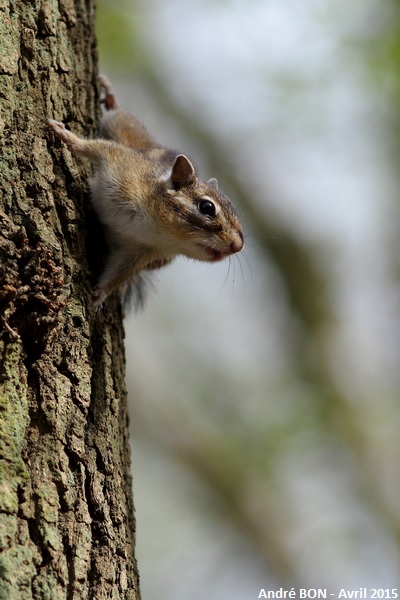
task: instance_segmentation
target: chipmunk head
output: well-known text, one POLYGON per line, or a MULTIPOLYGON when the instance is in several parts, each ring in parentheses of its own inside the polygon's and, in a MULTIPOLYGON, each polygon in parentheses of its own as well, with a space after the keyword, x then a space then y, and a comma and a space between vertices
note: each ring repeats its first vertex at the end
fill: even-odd
POLYGON ((217 261, 241 251, 244 245, 242 229, 237 214, 230 201, 218 188, 217 179, 211 179, 207 183, 198 178, 196 171, 192 163, 185 155, 179 154, 175 159, 169 176, 166 182, 167 189, 163 196, 165 200, 162 214, 163 222, 176 241, 178 253, 197 260, 212 262, 217 261))

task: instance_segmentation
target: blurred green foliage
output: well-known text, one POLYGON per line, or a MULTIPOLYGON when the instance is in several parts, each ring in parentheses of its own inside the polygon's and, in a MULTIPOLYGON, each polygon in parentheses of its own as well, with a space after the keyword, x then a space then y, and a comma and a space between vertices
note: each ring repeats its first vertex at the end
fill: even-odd
POLYGON ((146 52, 144 52, 142 46, 138 41, 138 37, 132 34, 134 31, 138 31, 140 27, 140 18, 134 7, 135 3, 128 0, 122 0, 118 2, 113 2, 110 0, 99 0, 97 6, 96 28, 98 41, 100 64, 107 69, 111 70, 115 73, 130 72, 134 72, 137 68, 142 67, 146 59, 146 52))
POLYGON ((372 84, 378 86, 386 96, 398 106, 400 102, 400 2, 392 0, 382 4, 382 13, 381 18, 373 21, 367 31, 366 35, 359 40, 360 59, 365 61, 372 79, 372 84))

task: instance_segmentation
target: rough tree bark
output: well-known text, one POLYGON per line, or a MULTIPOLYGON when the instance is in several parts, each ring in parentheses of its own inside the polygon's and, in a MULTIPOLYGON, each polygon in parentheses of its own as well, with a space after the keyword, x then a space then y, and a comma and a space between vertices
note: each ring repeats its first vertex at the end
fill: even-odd
POLYGON ((94 27, 94 0, 0 0, 0 462, 0 598, 9 600, 32 599, 139 599, 138 578, 134 554, 134 522, 130 475, 122 318, 117 301, 111 301, 103 312, 96 314, 91 306, 90 289, 101 251, 99 244, 89 265, 87 248, 100 241, 88 240, 94 222, 88 207, 88 165, 78 161, 45 131, 44 119, 49 116, 69 123, 74 130, 88 136, 94 132, 98 110, 98 96, 95 84, 97 61, 94 27))

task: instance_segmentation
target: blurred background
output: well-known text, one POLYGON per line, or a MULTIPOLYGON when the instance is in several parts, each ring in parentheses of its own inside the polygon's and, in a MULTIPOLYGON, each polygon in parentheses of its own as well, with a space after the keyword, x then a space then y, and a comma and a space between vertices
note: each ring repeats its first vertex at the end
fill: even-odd
POLYGON ((246 251, 215 266, 180 259, 159 273, 145 311, 126 318, 127 367, 132 431, 134 492, 138 535, 137 548, 143 598, 233 600, 257 599, 260 589, 327 587, 334 594, 343 589, 400 587, 400 298, 399 277, 400 3, 395 0, 196 0, 98 1, 98 32, 101 69, 110 77, 122 104, 142 120, 157 139, 194 157, 204 178, 215 177, 237 207, 245 229, 246 251))

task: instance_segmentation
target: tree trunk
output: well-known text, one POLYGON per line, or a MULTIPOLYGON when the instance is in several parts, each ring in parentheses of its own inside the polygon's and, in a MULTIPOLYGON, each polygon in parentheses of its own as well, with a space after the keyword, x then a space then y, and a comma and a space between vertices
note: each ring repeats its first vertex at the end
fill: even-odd
POLYGON ((92 274, 99 270, 99 256, 88 265, 89 249, 96 243, 94 255, 104 255, 101 237, 94 237, 88 192, 89 165, 73 157, 43 126, 47 116, 66 122, 78 133, 92 135, 98 114, 98 96, 95 84, 97 58, 94 31, 94 0, 35 0, 0 0, 0 425, 0 599, 139 599, 138 578, 134 554, 134 523, 130 470, 122 318, 117 300, 111 300, 103 311, 96 314, 91 305, 92 274))

